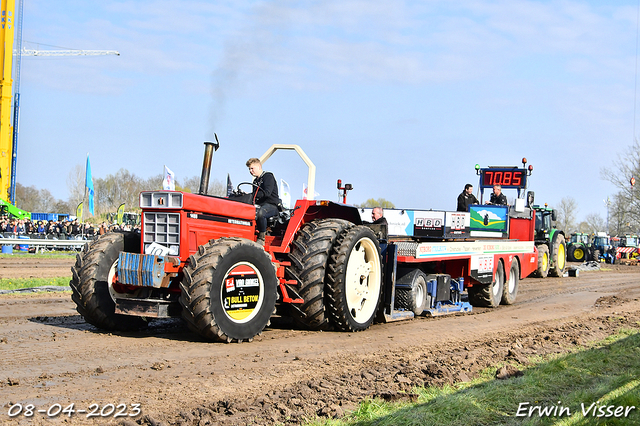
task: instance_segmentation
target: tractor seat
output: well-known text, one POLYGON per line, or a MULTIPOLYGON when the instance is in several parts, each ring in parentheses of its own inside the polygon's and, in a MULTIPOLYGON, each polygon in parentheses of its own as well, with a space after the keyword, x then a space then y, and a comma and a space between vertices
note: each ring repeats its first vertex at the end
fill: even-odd
POLYGON ((277 225, 283 225, 288 222, 292 215, 293 209, 287 209, 283 207, 281 203, 277 204, 278 210, 278 214, 267 219, 267 228, 271 228, 277 225))

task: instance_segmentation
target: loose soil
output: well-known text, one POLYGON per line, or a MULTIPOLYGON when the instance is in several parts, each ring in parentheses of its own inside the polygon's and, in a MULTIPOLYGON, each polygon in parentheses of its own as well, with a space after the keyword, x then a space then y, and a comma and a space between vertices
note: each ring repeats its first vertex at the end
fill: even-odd
MULTIPOLYGON (((89 325, 77 314, 69 293, 12 294, 0 296, 0 424, 116 424, 120 425, 297 424, 314 417, 341 417, 365 398, 379 397, 386 400, 413 399, 412 386, 449 384, 472 379, 481 369, 500 362, 516 361, 526 365, 530 356, 563 353, 614 333, 621 328, 638 328, 640 324, 640 266, 603 265, 603 270, 583 272, 577 277, 521 280, 517 303, 495 309, 474 308, 473 313, 373 325, 370 329, 360 333, 314 332, 297 329, 285 318, 275 318, 263 334, 250 343, 232 344, 203 342, 178 319, 154 320, 146 330, 129 333, 106 333, 89 325), (73 403, 75 410, 90 410, 93 403, 107 415, 110 405, 124 404, 121 414, 133 413, 132 404, 139 404, 142 413, 135 417, 88 417, 87 412, 53 417, 46 414, 73 403), (36 412, 32 418, 21 414, 11 418, 8 414, 13 404, 33 404, 36 412)), ((22 259, 9 266, 10 260, 0 259, 2 277, 23 277, 47 269, 54 276, 70 276, 71 259, 22 259)))

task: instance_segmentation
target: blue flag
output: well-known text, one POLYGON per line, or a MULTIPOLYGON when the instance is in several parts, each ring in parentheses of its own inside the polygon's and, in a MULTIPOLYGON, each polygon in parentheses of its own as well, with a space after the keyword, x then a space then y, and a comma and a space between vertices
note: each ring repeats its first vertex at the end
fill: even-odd
POLYGON ((94 216, 94 188, 92 180, 91 170, 89 158, 89 155, 87 155, 86 172, 86 186, 88 194, 88 211, 94 216))

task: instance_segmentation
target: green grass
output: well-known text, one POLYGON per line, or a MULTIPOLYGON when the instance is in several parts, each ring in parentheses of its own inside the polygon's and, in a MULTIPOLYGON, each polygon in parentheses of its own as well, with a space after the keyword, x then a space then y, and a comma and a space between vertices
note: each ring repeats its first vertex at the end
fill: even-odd
POLYGON ((406 426, 453 425, 467 426, 484 425, 554 425, 558 426, 595 425, 640 425, 640 330, 625 330, 588 348, 561 356, 533 359, 528 367, 516 366, 525 373, 522 377, 499 380, 493 378, 497 368, 505 364, 497 365, 484 371, 481 376, 470 382, 441 388, 417 388, 413 391, 419 395, 418 402, 396 404, 375 400, 365 400, 358 409, 341 420, 318 420, 308 425, 406 426), (635 406, 626 417, 598 417, 591 414, 583 415, 581 403, 587 411, 592 402, 599 406, 635 406), (562 416, 556 415, 540 416, 537 409, 528 417, 529 409, 535 406, 549 409, 567 407, 571 415, 565 410, 562 416), (515 416, 519 409, 526 416, 515 416))
POLYGON ((70 275, 69 277, 43 278, 13 278, 15 279, 4 278, 0 279, 0 290, 12 290, 26 288, 46 286, 68 286, 71 279, 70 275))
POLYGON ((31 253, 14 250, 12 254, 0 254, 0 258, 19 258, 23 257, 34 258, 46 259, 51 258, 64 258, 75 257, 78 252, 74 251, 55 251, 47 252, 31 253))

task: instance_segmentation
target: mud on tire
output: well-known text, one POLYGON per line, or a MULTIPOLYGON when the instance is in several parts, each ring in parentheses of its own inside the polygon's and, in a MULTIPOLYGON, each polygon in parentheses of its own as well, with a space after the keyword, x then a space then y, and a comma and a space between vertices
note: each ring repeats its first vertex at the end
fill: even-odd
POLYGON ((327 264, 330 252, 338 236, 347 228, 354 225, 347 221, 339 219, 321 219, 306 224, 298 233, 293 243, 289 257, 292 264, 291 268, 295 275, 300 279, 298 291, 304 302, 299 308, 301 312, 295 309, 291 309, 291 315, 298 324, 313 330, 325 330, 331 327, 325 304, 325 296, 324 287, 326 278, 327 264))
POLYGON ((115 314, 115 302, 110 293, 109 273, 114 268, 121 251, 140 253, 140 234, 129 232, 114 232, 105 234, 84 246, 81 252, 77 254, 75 265, 71 268, 72 276, 70 283, 72 291, 72 299, 76 304, 76 309, 84 318, 87 322, 101 329, 123 331, 137 329, 143 327, 147 324, 145 318, 115 314))
POLYGON ((504 267, 502 261, 498 261, 498 263, 493 282, 490 284, 475 284, 467 289, 470 303, 474 306, 483 307, 490 307, 494 308, 499 306, 503 297, 504 287, 504 267))
POLYGON ((542 244, 536 246, 538 250, 537 268, 532 275, 536 277, 542 278, 546 278, 549 272, 550 266, 549 250, 547 246, 542 244))
POLYGON ((553 267, 549 271, 549 275, 555 277, 563 277, 566 267, 566 247, 565 238, 562 234, 558 234, 554 240, 553 245, 553 267))
POLYGON ((277 294, 277 285, 276 268, 270 257, 259 244, 241 238, 222 238, 198 247, 198 251, 189 258, 189 263, 184 269, 184 278, 180 284, 181 290, 180 303, 183 308, 182 315, 190 329, 206 339, 230 342, 234 340, 241 341, 246 340, 250 341, 267 326, 274 311, 277 294))
POLYGON ((336 328, 343 331, 361 331, 367 329, 372 323, 376 314, 381 297, 382 283, 382 264, 380 256, 380 248, 375 234, 367 227, 359 225, 344 230, 337 239, 331 252, 328 267, 326 290, 328 302, 328 309, 331 320, 336 328))
POLYGON ((506 305, 510 305, 516 302, 520 276, 519 278, 520 270, 518 261, 514 256, 511 266, 508 280, 504 283, 504 287, 503 292, 501 303, 506 305))
POLYGON ((396 280, 396 284, 403 282, 405 282, 410 285, 410 288, 402 288, 396 287, 395 302, 396 307, 413 312, 415 316, 421 315, 430 303, 428 303, 429 298, 427 288, 427 277, 425 273, 420 270, 416 269, 401 277, 396 280))

